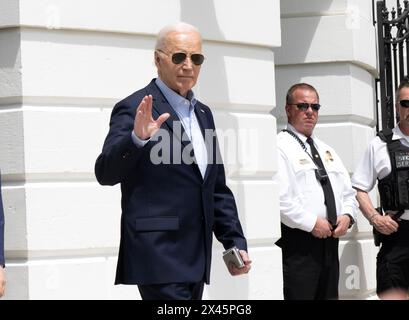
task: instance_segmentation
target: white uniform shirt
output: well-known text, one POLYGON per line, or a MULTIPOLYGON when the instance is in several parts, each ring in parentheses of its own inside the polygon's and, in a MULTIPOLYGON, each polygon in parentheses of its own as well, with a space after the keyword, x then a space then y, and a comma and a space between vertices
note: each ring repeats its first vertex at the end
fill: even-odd
MULTIPOLYGON (((368 192, 372 190, 376 183, 377 179, 382 179, 391 173, 391 164, 389 154, 387 148, 387 144, 377 136, 370 143, 353 174, 352 181, 352 185, 358 189, 368 192)), ((404 135, 401 131, 398 126, 392 130, 393 132, 392 140, 399 140, 405 146, 409 147, 409 136, 404 135)), ((402 219, 409 220, 409 210, 406 210, 404 214, 401 217, 402 219)))
MULTIPOLYGON (((292 228, 297 228, 307 232, 311 232, 316 223, 317 217, 327 218, 327 212, 324 200, 324 195, 322 186, 316 178, 315 173, 316 166, 309 155, 305 151, 296 139, 287 132, 280 132, 277 136, 278 158, 278 171, 274 178, 280 190, 280 211, 282 223, 292 228)), ((357 209, 356 191, 352 188, 349 175, 342 162, 334 150, 313 135, 312 138, 323 162, 330 180, 333 191, 336 204, 337 215, 349 214, 355 218, 357 209)), ((311 154, 310 146, 306 142, 307 137, 302 134, 297 132, 294 127, 288 124, 287 129, 293 131, 307 147, 307 151, 311 154)))

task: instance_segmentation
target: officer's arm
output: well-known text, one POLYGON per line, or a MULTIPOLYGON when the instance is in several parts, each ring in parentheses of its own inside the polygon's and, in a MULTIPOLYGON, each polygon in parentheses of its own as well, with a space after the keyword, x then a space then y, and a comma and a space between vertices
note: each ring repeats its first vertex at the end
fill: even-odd
POLYGON ((380 215, 374 207, 371 201, 367 192, 356 188, 357 193, 356 197, 359 204, 359 208, 363 214, 368 220, 371 224, 376 215, 380 215))
POLYGON ((377 212, 372 203, 367 193, 368 192, 363 191, 359 189, 355 189, 357 190, 357 199, 359 203, 359 206, 363 214, 376 229, 383 234, 389 235, 390 234, 397 231, 398 225, 396 221, 395 221, 388 215, 383 216, 377 212))

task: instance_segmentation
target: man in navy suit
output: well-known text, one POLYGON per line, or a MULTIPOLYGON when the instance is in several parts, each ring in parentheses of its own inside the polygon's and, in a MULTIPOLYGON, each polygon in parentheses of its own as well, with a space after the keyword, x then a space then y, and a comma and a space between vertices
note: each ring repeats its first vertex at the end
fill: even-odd
POLYGON ((1 172, 0 174, 0 296, 1 298, 4 294, 6 282, 4 267, 5 267, 4 250, 4 216, 2 200, 1 189, 1 172))
POLYGON ((224 169, 218 148, 213 117, 210 109, 195 98, 191 89, 196 83, 203 61, 201 36, 196 28, 183 22, 163 28, 158 35, 154 55, 159 78, 154 79, 144 88, 134 93, 117 104, 111 114, 110 129, 105 141, 102 152, 96 161, 95 172, 98 182, 103 185, 121 184, 122 197, 121 236, 115 284, 136 284, 143 299, 201 299, 204 283, 209 283, 213 232, 226 249, 236 245, 244 262, 244 267, 238 268, 231 264, 227 267, 232 276, 249 272, 251 262, 247 254, 247 245, 238 216, 233 194, 226 185, 224 169))

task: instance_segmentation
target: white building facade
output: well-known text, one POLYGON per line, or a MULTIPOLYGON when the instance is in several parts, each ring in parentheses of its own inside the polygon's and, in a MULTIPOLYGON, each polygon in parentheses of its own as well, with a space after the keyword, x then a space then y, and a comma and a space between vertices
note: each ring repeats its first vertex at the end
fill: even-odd
MULTIPOLYGON (((273 113, 277 118, 277 126, 280 130, 286 123, 284 108, 286 91, 294 82, 309 82, 319 91, 321 107, 319 115, 319 120, 315 131, 320 138, 335 148, 351 174, 369 142, 375 134, 375 79, 377 74, 376 29, 373 24, 372 9, 372 1, 338 0, 333 1, 323 0, 311 1, 281 0, 282 47, 275 49, 277 106, 273 113)), ((340 297, 346 299, 362 299, 371 298, 375 295, 376 281, 376 256, 378 248, 373 245, 372 228, 364 217, 359 212, 357 223, 340 242, 340 297)), ((373 191, 372 197, 376 203, 376 195, 373 191)))
MULTIPOLYGON (((295 82, 309 82, 318 89, 323 106, 317 131, 321 138, 335 148, 351 173, 368 142, 374 134, 375 117, 374 79, 376 75, 376 46, 371 0, 314 0, 149 0, 0 0, 0 167, 2 172, 6 225, 5 244, 8 282, 5 299, 139 299, 136 286, 113 286, 119 239, 120 205, 120 187, 101 187, 94 178, 94 164, 108 129, 110 113, 115 103, 145 85, 157 75, 152 56, 156 33, 166 24, 184 21, 197 26, 203 35, 206 60, 194 91, 200 100, 212 108, 219 134, 228 182, 235 195, 253 263, 252 271, 246 276, 230 277, 221 259, 222 245, 214 241, 211 285, 205 288, 204 299, 282 299, 281 251, 273 244, 281 235, 277 185, 271 179, 277 169, 275 147, 276 132, 286 124, 283 111, 286 89, 295 82)), ((370 225, 360 215, 357 226, 341 241, 341 268, 340 291, 343 298, 371 298, 375 288, 375 258, 377 250, 373 245, 370 225)))

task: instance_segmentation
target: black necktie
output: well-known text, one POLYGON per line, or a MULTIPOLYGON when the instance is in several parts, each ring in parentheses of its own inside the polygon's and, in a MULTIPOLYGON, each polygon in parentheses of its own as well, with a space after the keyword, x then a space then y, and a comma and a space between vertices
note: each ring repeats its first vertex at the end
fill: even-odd
POLYGON ((317 150, 314 145, 312 137, 308 137, 306 141, 310 145, 312 156, 314 162, 318 168, 318 172, 316 169, 316 175, 323 189, 325 201, 325 204, 327 208, 327 217, 332 226, 334 227, 336 226, 337 218, 336 208, 333 190, 328 176, 322 161, 317 150))

